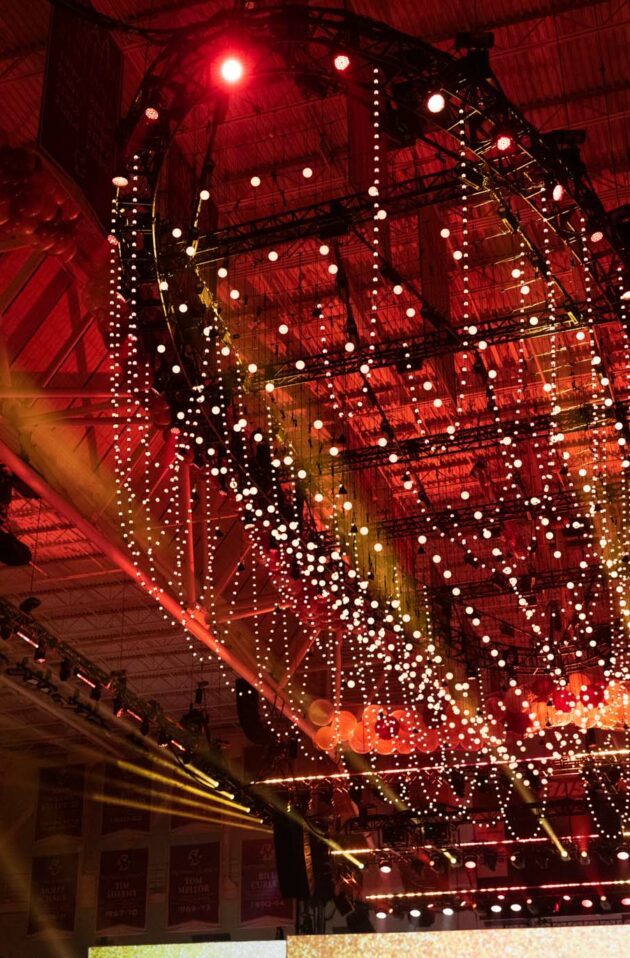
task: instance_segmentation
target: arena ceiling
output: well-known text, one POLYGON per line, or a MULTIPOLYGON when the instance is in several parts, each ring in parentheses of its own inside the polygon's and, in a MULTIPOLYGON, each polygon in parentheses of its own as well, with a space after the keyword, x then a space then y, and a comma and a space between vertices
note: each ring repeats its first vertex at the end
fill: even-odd
MULTIPOLYGON (((468 281, 458 267, 462 199, 457 195, 421 208, 404 206, 381 231, 379 342, 382 351, 366 383, 345 345, 369 334, 370 250, 361 229, 291 240, 275 231, 275 245, 258 240, 233 258, 199 247, 200 277, 214 298, 244 363, 256 362, 276 384, 273 411, 310 477, 323 477, 329 496, 309 514, 318 529, 331 531, 331 514, 347 499, 362 516, 356 523, 357 562, 382 598, 396 597, 415 622, 447 615, 453 668, 461 686, 479 659, 474 636, 489 633, 499 649, 516 647, 515 669, 537 675, 536 638, 521 617, 519 595, 536 595, 539 619, 577 615, 566 580, 577 579, 596 633, 609 623, 609 593, 599 566, 588 580, 595 543, 563 531, 590 504, 589 493, 571 485, 593 461, 593 420, 578 419, 594 393, 592 356, 603 359, 611 407, 619 419, 628 402, 626 342, 614 322, 593 323, 591 353, 575 343, 581 324, 569 321, 552 341, 528 321, 549 307, 544 274, 529 271, 529 291, 522 293, 528 254, 483 184, 469 187, 468 281), (425 308, 446 312, 459 331, 467 297, 474 320, 489 331, 482 364, 453 343, 425 308), (576 474, 567 476, 561 457, 546 451, 550 364, 566 442, 576 474), (513 571, 491 574, 494 531, 485 539, 479 508, 519 567, 517 593, 506 584, 513 571), (507 427, 521 439, 524 485, 518 482, 500 444, 507 427), (331 478, 328 449, 337 442, 347 470, 331 478), (524 317, 525 327, 498 335, 499 319, 524 317), (483 564, 466 559, 462 536, 482 551, 483 564), (547 542, 543 499, 553 514, 554 550, 547 542), (410 370, 403 364, 407 342, 417 347, 410 370), (336 377, 315 361, 329 355, 336 377), (371 530, 364 543, 357 534, 360 520, 371 530), (228 265, 228 277, 215 277, 217 263, 228 265), (296 360, 306 360, 306 374, 296 376, 296 360), (451 608, 450 581, 461 590, 451 608), (541 443, 525 441, 538 428, 541 443)), ((0 225, 0 306, 2 313, 0 460, 27 485, 15 486, 9 512, 9 529, 32 550, 32 565, 0 568, 0 595, 14 607, 36 595, 35 621, 105 672, 124 676, 130 690, 177 720, 189 708, 200 681, 212 737, 233 740, 238 736, 233 686, 235 673, 265 684, 268 714, 293 713, 308 734, 308 701, 336 699, 333 674, 351 678, 357 652, 340 642, 337 661, 326 638, 336 630, 295 609, 288 589, 257 556, 229 487, 218 477, 193 478, 194 508, 181 519, 168 474, 169 438, 157 418, 146 417, 138 392, 119 382, 115 414, 111 401, 107 244, 84 211, 77 220, 69 199, 65 210, 76 225, 78 248, 50 252, 0 225), (129 454, 130 481, 153 501, 151 522, 165 532, 161 556, 148 562, 146 548, 120 535, 116 448, 129 454), (191 632, 180 624, 191 593, 204 610, 191 632), (169 599, 160 605, 141 584, 138 569, 148 582, 160 580, 169 599)), ((348 3, 348 10, 379 20, 452 54, 457 33, 493 31, 490 63, 507 96, 539 131, 585 130, 581 156, 603 208, 612 212, 630 201, 630 79, 627 66, 630 16, 621 2, 479 3, 348 3)), ((365 190, 373 157, 364 149, 365 117, 353 115, 343 94, 303 86, 279 72, 272 82, 234 92, 213 144, 212 201, 226 251, 242 225, 277 217, 286 226, 289 211, 365 190)), ((37 137, 51 4, 5 1, 0 12, 3 40, 0 58, 4 145, 30 149, 37 137)), ((50 757, 51 742, 64 754, 72 742, 100 746, 102 735, 86 729, 71 709, 59 709, 25 673, 4 670, 0 709, 7 747, 50 757)), ((178 164, 160 180, 160 211, 176 226, 174 210, 191 202, 178 169, 200 169, 213 119, 203 103, 189 113, 177 134, 178 164)), ((447 142, 412 137, 387 141, 388 189, 410 180, 433 184, 450 169, 447 142)), ((197 23, 225 4, 162 2, 95 2, 97 11, 139 28, 158 31, 197 23)), ((594 427, 607 522, 623 556, 625 481, 612 425, 599 418, 594 427)), ((565 304, 586 303, 592 291, 530 213, 522 211, 530 236, 552 259, 565 304)), ((114 32, 124 56, 123 115, 159 49, 141 34, 114 32)), ((358 713, 366 699, 348 687, 342 705, 358 713)), ((260 376, 246 395, 253 407, 264 393, 260 376)), ((484 665, 493 694, 503 688, 490 662, 484 665)), ((386 670, 373 676, 373 696, 387 687, 386 670)), ((7 642, 13 666, 26 654, 7 642)))

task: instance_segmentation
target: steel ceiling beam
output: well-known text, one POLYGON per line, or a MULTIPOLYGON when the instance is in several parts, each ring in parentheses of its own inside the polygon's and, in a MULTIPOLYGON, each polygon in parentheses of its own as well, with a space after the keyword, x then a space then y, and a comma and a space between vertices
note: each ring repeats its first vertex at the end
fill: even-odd
MULTIPOLYGON (((492 524, 527 517, 528 513, 534 513, 541 510, 541 504, 533 505, 530 500, 537 494, 531 493, 497 503, 480 503, 452 509, 446 509, 431 514, 429 518, 423 513, 402 516, 386 520, 379 524, 379 532, 384 538, 393 539, 406 537, 426 531, 429 522, 434 522, 442 528, 451 526, 459 528, 476 528, 480 521, 474 517, 476 512, 482 512, 485 521, 492 524)), ((555 515, 567 515, 576 509, 575 493, 568 491, 563 491, 553 495, 553 511, 555 515)), ((606 495, 611 498, 621 489, 620 485, 616 483, 606 486, 606 495)))
MULTIPOLYGON (((403 371, 407 368, 416 368, 425 361, 449 353, 456 353, 462 349, 461 342, 465 335, 462 329, 449 330, 445 328, 419 335, 411 334, 392 341, 380 344, 378 350, 372 352, 358 348, 352 354, 344 350, 332 350, 326 354, 302 357, 306 368, 297 370, 295 358, 267 366, 247 383, 249 391, 262 390, 269 380, 277 387, 288 387, 336 376, 358 373, 362 365, 369 361, 372 368, 400 367, 403 371)), ((547 335, 552 331, 559 332, 578 329, 585 325, 580 308, 583 304, 577 304, 577 311, 557 312, 552 326, 544 311, 530 311, 540 320, 537 326, 523 326, 530 314, 511 313, 477 322, 478 333, 467 338, 471 348, 476 348, 481 339, 490 345, 499 345, 523 338, 528 340, 547 335)), ((604 325, 615 321, 614 317, 603 312, 593 315, 594 325, 604 325)))
MULTIPOLYGON (((398 441, 395 445, 383 447, 373 446, 342 452, 336 461, 352 468, 359 469, 396 465, 400 467, 422 459, 427 459, 443 453, 453 454, 497 446, 500 426, 505 432, 506 420, 498 425, 494 422, 458 430, 452 435, 444 433, 398 441), (392 453, 396 454, 396 460, 392 463, 390 459, 392 453)), ((558 429, 565 433, 589 429, 593 420, 593 409, 589 406, 577 407, 560 414, 556 419, 558 429)), ((517 441, 526 440, 534 434, 543 435, 549 432, 551 418, 548 413, 529 417, 523 424, 523 433, 514 437, 517 441)), ((613 407, 600 409, 602 418, 610 419, 618 414, 613 407)), ((324 469, 329 472, 333 467, 333 462, 324 460, 324 469)))
POLYGON ((140 566, 136 566, 127 553, 104 532, 83 516, 74 505, 59 492, 51 487, 44 477, 17 455, 4 439, 0 439, 0 461, 76 528, 143 591, 152 597, 168 615, 178 622, 184 624, 187 631, 220 658, 229 668, 255 688, 272 704, 275 710, 282 713, 311 739, 315 731, 301 715, 295 715, 273 681, 267 678, 261 679, 251 668, 214 636, 206 623, 204 611, 198 608, 186 609, 171 594, 161 587, 156 588, 150 577, 140 566))
MULTIPOLYGON (((280 213, 225 227, 199 237, 195 265, 205 265, 248 252, 272 248, 277 245, 313 237, 328 239, 345 234, 358 224, 371 222, 374 215, 374 199, 363 191, 280 213)), ((419 207, 458 199, 461 195, 461 175, 454 167, 439 172, 394 183, 382 188, 379 201, 386 206, 389 219, 413 214, 419 207)), ((484 191, 480 176, 470 180, 469 189, 472 196, 484 191)), ((184 257, 187 240, 172 244, 173 251, 184 257)))

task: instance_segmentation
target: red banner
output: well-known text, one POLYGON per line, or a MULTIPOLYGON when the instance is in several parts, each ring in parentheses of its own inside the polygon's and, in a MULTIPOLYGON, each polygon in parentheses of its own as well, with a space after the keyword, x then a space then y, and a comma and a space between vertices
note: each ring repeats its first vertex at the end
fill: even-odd
POLYGON ((78 862, 78 853, 63 855, 55 855, 36 857, 32 860, 31 889, 28 922, 28 935, 52 928, 63 931, 74 931, 78 862))
POLYGON ((190 922, 200 922, 214 925, 218 924, 219 893, 220 850, 219 841, 210 843, 180 845, 171 847, 170 852, 168 925, 172 926, 190 922))
MULTIPOLYGON (((150 826, 150 813, 148 809, 139 809, 122 804, 112 803, 105 801, 102 808, 102 820, 101 831, 103 835, 109 834, 123 830, 147 832, 150 826)), ((139 782, 138 778, 114 765, 108 765, 105 772, 104 791, 105 796, 123 802, 126 796, 137 797, 137 792, 134 793, 134 787, 139 782)))
POLYGON ((146 915, 148 848, 106 851, 101 852, 96 926, 98 931, 121 925, 136 928, 145 928, 146 915))
POLYGON ((293 903, 282 898, 279 887, 276 870, 274 845, 273 840, 257 839, 242 841, 241 919, 241 923, 259 921, 265 923, 288 922, 293 918, 293 903))
POLYGON ((37 840, 54 836, 81 837, 82 831, 84 766, 47 767, 40 769, 38 801, 36 817, 35 838, 37 840))

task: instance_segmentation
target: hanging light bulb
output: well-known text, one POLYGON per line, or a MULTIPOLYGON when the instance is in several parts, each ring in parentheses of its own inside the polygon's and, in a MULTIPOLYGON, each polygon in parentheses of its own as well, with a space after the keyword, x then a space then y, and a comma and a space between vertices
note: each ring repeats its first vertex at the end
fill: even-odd
POLYGON ((333 62, 335 69, 340 72, 344 72, 350 67, 351 63, 350 57, 344 53, 339 53, 335 55, 333 62))
POLYGON ((444 96, 439 92, 431 93, 427 100, 427 108, 431 113, 436 114, 441 112, 444 110, 446 103, 444 96))

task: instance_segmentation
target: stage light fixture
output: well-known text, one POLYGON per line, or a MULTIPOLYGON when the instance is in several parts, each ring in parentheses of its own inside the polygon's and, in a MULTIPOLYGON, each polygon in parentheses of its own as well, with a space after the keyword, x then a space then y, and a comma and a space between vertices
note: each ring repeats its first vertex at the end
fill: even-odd
POLYGON ((452 917, 454 914, 454 909, 450 906, 445 906, 442 910, 442 914, 446 917, 452 917))
POLYGON ((390 874, 392 870, 392 868, 390 864, 386 862, 381 862, 379 866, 379 869, 382 874, 390 874))
POLYGON ((446 105, 445 97, 439 92, 434 93, 430 94, 427 100, 427 108, 431 113, 436 114, 442 112, 446 105))
POLYGON ((124 174, 118 174, 112 177, 112 184, 118 189, 126 188, 129 184, 129 180, 124 174))
POLYGON ((476 869, 477 865, 477 861, 476 857, 472 855, 467 855, 464 860, 464 867, 470 870, 476 869))
POLYGON ((513 912, 518 913, 522 911, 522 905, 518 902, 514 902, 510 904, 510 908, 513 912))
POLYGON ((335 69, 340 72, 344 72, 350 67, 351 63, 350 57, 344 53, 339 53, 335 55, 333 62, 335 69))
POLYGON ((595 244, 601 242, 604 237, 604 234, 602 230, 596 229, 591 234, 590 238, 591 242, 595 244))
POLYGON ((593 907, 593 902, 592 900, 588 898, 584 898, 581 902, 581 906, 586 909, 589 909, 593 907))
POLYGON ((234 84, 240 81, 244 72, 243 64, 238 58, 231 56, 222 61, 220 69, 221 76, 226 83, 234 84))
POLYGON ((494 913, 495 914, 500 914, 502 911, 502 907, 500 904, 496 903, 490 906, 490 911, 494 913))
POLYGON ((377 911, 375 916, 377 919, 382 920, 386 919, 387 915, 386 911, 380 910, 378 911, 377 911))
POLYGON ((630 907, 630 897, 625 897, 621 899, 621 905, 625 907, 630 907))
POLYGON ((630 851, 626 845, 619 845, 616 851, 616 856, 618 860, 623 861, 627 861, 630 857, 630 851))
POLYGON ((418 918, 422 915, 420 909, 416 908, 412 908, 409 913, 411 918, 418 918))
POLYGON ((150 106, 145 109, 145 118, 151 122, 156 122, 159 118, 159 111, 154 107, 150 106))

